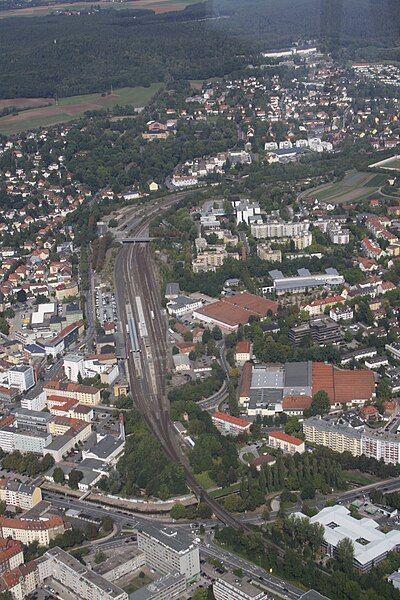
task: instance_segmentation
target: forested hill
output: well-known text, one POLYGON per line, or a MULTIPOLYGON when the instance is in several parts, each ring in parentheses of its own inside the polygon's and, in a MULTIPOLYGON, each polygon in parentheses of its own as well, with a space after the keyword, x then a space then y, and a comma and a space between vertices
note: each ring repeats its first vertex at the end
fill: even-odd
POLYGON ((399 0, 210 0, 204 3, 191 6, 180 12, 163 14, 111 10, 104 13, 77 16, 53 16, 29 18, 11 18, 0 21, 0 97, 69 95, 109 89, 111 85, 115 87, 139 85, 176 79, 198 79, 223 75, 243 66, 252 54, 260 50, 284 46, 299 38, 316 38, 332 51, 357 59, 378 57, 393 60, 400 60, 400 19, 399 0))

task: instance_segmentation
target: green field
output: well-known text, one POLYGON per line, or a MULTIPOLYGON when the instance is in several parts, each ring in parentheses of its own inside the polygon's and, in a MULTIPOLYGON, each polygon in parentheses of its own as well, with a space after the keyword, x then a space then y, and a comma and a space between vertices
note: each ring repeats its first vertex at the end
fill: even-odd
POLYGON ((135 107, 141 107, 146 105, 154 95, 161 87, 162 83, 155 83, 147 87, 143 87, 123 88, 114 90, 112 94, 104 95, 97 93, 61 98, 57 105, 53 104, 49 106, 24 110, 20 111, 17 115, 10 115, 0 118, 0 132, 7 135, 41 127, 45 127, 70 121, 83 116, 85 112, 90 111, 102 110, 119 105, 131 105, 135 107))
POLYGON ((382 167, 383 168, 388 168, 393 169, 400 170, 400 158, 395 158, 382 167))
POLYGON ((232 493, 238 492, 240 488, 240 483, 235 483, 225 488, 223 488, 210 492, 210 496, 214 498, 217 498, 228 495, 232 493))
POLYGON ((345 479, 348 483, 360 486, 368 485, 376 482, 380 479, 369 474, 362 473, 358 471, 343 471, 343 475, 345 479))
POLYGON ((305 196, 308 197, 316 198, 320 201, 330 202, 335 204, 359 202, 376 196, 378 188, 386 182, 388 176, 377 174, 354 171, 349 171, 342 180, 332 183, 323 185, 309 190, 305 196))

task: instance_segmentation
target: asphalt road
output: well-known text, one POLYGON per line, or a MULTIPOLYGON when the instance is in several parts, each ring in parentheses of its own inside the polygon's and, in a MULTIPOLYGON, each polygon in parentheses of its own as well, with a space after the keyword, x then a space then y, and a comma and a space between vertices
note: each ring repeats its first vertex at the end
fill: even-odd
POLYGON ((212 558, 221 561, 225 567, 232 569, 242 569, 243 573, 248 577, 255 580, 273 594, 283 598, 287 598, 291 600, 297 600, 304 592, 291 584, 287 583, 267 572, 262 568, 257 566, 241 557, 228 552, 210 542, 206 545, 201 543, 200 550, 201 558, 212 558))

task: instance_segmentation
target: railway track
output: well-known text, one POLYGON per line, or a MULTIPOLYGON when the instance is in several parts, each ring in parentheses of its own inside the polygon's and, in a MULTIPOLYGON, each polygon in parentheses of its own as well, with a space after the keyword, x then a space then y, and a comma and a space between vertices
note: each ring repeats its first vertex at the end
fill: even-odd
MULTIPOLYGON (((135 315, 135 298, 140 295, 147 324, 148 341, 151 349, 151 360, 147 357, 141 356, 141 369, 144 377, 138 379, 136 375, 135 363, 131 352, 127 359, 127 368, 133 397, 137 407, 168 458, 183 468, 187 485, 195 495, 209 506, 217 518, 230 527, 250 532, 251 528, 236 518, 217 502, 197 481, 192 472, 186 455, 179 446, 169 414, 169 404, 166 393, 165 384, 169 352, 167 342, 167 331, 165 315, 162 313, 160 292, 156 280, 156 271, 149 244, 132 244, 123 246, 117 258, 115 273, 123 335, 126 337, 128 317, 126 310, 126 300, 131 308, 131 312, 135 315)), ((151 220, 160 208, 148 211, 146 217, 136 224, 130 232, 130 236, 139 237, 145 233, 151 220)))

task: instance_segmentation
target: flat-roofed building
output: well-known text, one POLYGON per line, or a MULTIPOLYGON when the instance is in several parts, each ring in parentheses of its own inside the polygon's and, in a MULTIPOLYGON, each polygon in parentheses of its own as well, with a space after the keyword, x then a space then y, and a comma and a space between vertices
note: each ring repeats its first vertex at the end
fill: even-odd
POLYGON ((367 572, 384 560, 390 552, 398 550, 400 546, 400 531, 392 530, 386 533, 379 530, 379 524, 374 520, 367 518, 357 519, 351 516, 348 509, 340 505, 323 508, 318 514, 310 518, 301 513, 295 513, 295 517, 299 517, 307 520, 311 523, 318 523, 324 527, 324 547, 330 556, 335 556, 340 542, 346 538, 352 541, 354 550, 353 567, 360 571, 367 572))
POLYGON ((138 529, 138 548, 144 552, 146 557, 146 563, 151 567, 163 573, 168 573, 173 570, 185 575, 186 581, 190 582, 198 579, 200 575, 200 567, 199 548, 185 532, 172 529, 167 527, 161 528, 153 526, 149 523, 141 523, 138 529))
POLYGON ((8 372, 8 382, 9 386, 17 389, 21 392, 25 392, 31 388, 35 385, 35 378, 33 368, 29 365, 22 365, 16 365, 10 368, 8 372))
POLYGON ((130 595, 129 600, 173 600, 181 598, 186 589, 186 581, 185 576, 176 571, 163 576, 144 587, 137 590, 137 591, 130 595))
POLYGON ((239 577, 231 572, 226 572, 217 579, 213 586, 213 592, 216 600, 267 600, 268 596, 257 587, 251 584, 249 580, 243 577, 239 577))
POLYGON ((119 587, 85 566, 71 555, 58 547, 56 547, 47 551, 38 561, 38 566, 39 580, 42 582, 48 579, 52 579, 64 587, 71 597, 79 598, 81 600, 128 600, 128 594, 119 587))

